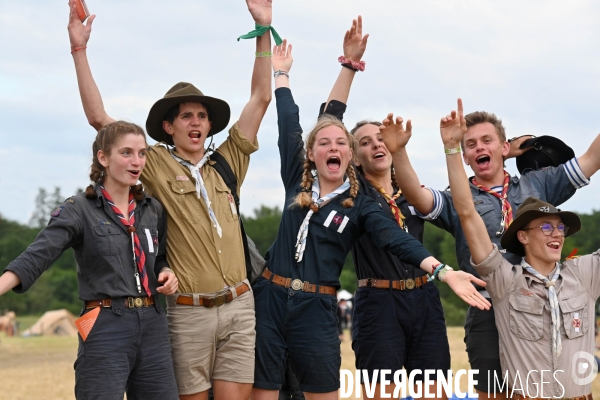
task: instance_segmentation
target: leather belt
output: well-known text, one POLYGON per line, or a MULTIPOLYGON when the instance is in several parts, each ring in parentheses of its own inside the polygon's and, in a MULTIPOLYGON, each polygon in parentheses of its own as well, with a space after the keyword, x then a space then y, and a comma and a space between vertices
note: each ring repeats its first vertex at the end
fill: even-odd
POLYGON ((313 293, 317 292, 321 294, 336 295, 337 291, 334 287, 319 285, 312 284, 307 281, 302 281, 299 279, 286 278, 270 272, 266 267, 262 274, 262 276, 276 285, 281 286, 285 288, 290 288, 294 290, 313 293))
MULTIPOLYGON (((561 400, 593 400, 592 394, 586 394, 588 395, 576 396, 578 397, 565 398, 561 398, 561 400)), ((515 400, 543 400, 545 399, 539 398, 533 398, 527 397, 517 393, 513 393, 513 395, 512 399, 515 400)), ((546 398, 545 400, 549 400, 551 399, 546 398)))
MULTIPOLYGON (((203 306, 209 308, 222 306, 224 304, 229 303, 234 300, 233 293, 229 290, 221 292, 223 293, 211 297, 190 295, 180 295, 177 297, 176 304, 192 306, 203 306), (195 296, 197 299, 197 303, 195 303, 195 296)), ((244 282, 235 287, 236 294, 236 298, 249 291, 250 287, 244 282)))
POLYGON ((396 290, 410 290, 424 286, 428 281, 428 275, 423 276, 415 279, 410 278, 405 280, 386 280, 371 278, 366 279, 362 279, 358 281, 358 287, 370 287, 382 289, 389 289, 390 287, 396 290))
MULTIPOLYGON (((135 308, 146 307, 154 305, 154 297, 126 297, 124 299, 125 307, 130 308, 135 308)), ((107 299, 88 301, 85 302, 85 308, 88 309, 99 307, 108 308, 112 307, 112 298, 107 298, 107 299)))

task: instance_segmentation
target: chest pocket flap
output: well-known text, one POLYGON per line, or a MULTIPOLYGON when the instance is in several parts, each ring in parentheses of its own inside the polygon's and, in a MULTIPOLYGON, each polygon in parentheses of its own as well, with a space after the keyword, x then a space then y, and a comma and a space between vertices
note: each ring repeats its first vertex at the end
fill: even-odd
POLYGON ((583 336, 588 329, 588 299, 586 293, 585 292, 567 299, 558 299, 563 319, 564 331, 569 339, 583 336))
POLYGON ((180 195, 184 195, 188 193, 194 193, 195 195, 195 185, 192 181, 188 180, 184 181, 174 180, 173 181, 169 181, 169 183, 173 192, 180 195))
POLYGON ((510 307, 510 330, 517 336, 523 339, 533 341, 541 339, 544 325, 543 321, 544 301, 537 297, 533 297, 518 295, 510 295, 509 299, 510 307))
POLYGON ((478 203, 476 200, 475 205, 476 211, 481 215, 482 215, 494 210, 494 206, 492 204, 486 203, 478 203))
MULTIPOLYGON (((201 215, 202 200, 197 198, 194 181, 186 180, 182 181, 178 180, 170 180, 169 183, 171 191, 170 197, 175 201, 171 208, 178 216, 193 224, 197 223, 200 219, 201 215)), ((165 203, 166 208, 170 206, 165 203)))
POLYGON ((111 255, 109 256, 117 255, 121 253, 121 246, 119 246, 119 239, 118 235, 120 235, 121 231, 120 229, 114 226, 97 226, 93 228, 96 235, 97 246, 95 246, 97 250, 100 255, 111 255))

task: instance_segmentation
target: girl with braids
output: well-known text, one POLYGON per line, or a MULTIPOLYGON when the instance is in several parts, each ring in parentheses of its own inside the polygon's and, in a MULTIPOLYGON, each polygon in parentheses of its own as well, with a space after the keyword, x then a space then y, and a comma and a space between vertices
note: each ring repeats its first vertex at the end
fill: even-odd
POLYGON ((19 294, 27 291, 41 274, 51 266, 66 249, 73 247, 78 266, 79 297, 84 303, 82 314, 87 314, 94 326, 87 332, 80 331, 78 355, 75 364, 75 393, 77 399, 122 399, 125 392, 128 399, 178 399, 165 314, 158 299, 158 294, 172 295, 178 288, 178 280, 168 267, 165 256, 166 228, 163 207, 158 201, 144 194, 141 185, 136 185, 144 167, 147 145, 143 130, 137 125, 121 121, 108 124, 99 132, 93 145, 93 160, 90 177, 93 183, 82 193, 68 199, 52 213, 48 226, 41 231, 28 249, 8 265, 0 279, 0 296, 12 289, 19 294))
MULTIPOLYGON (((341 122, 335 117, 323 115, 308 135, 304 151, 298 110, 289 87, 289 73, 292 63, 291 47, 285 41, 282 45, 274 48, 272 60, 275 77, 282 179, 286 193, 285 206, 276 240, 266 255, 267 267, 253 288, 255 294, 257 335, 255 379, 252 400, 275 399, 284 379, 286 356, 298 378, 299 386, 308 399, 338 399, 340 356, 339 339, 336 326, 336 292, 340 287, 339 277, 347 254, 362 234, 367 233, 378 246, 427 271, 442 271, 443 267, 419 242, 401 229, 394 220, 385 215, 373 200, 358 193, 359 185, 354 168, 350 164, 353 154, 354 140, 341 122)), ((355 20, 352 29, 346 33, 344 50, 347 58, 359 63, 366 44, 355 20)), ((463 279, 458 283, 457 292, 472 304, 486 309, 490 304, 476 297, 476 292, 469 279, 463 279)), ((343 69, 338 79, 343 79, 343 69)))

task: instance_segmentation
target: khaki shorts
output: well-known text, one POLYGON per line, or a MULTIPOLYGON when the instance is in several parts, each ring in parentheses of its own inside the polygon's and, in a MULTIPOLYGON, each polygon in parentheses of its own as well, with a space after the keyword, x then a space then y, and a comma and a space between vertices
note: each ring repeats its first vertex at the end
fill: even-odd
POLYGON ((168 312, 167 314, 172 351, 172 355, 179 394, 186 395, 202 392, 209 389, 212 385, 211 380, 220 380, 239 383, 254 383, 255 347, 255 315, 253 294, 251 290, 230 302, 218 307, 189 306, 176 304, 177 294, 167 297, 168 312))

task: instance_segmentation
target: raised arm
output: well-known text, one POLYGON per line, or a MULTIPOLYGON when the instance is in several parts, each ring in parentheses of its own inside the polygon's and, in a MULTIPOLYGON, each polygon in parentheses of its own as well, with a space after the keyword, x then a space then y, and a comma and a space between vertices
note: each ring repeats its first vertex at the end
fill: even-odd
POLYGON ((0 296, 6 293, 21 284, 21 281, 18 276, 14 272, 10 271, 5 271, 0 277, 0 296))
POLYGON ((421 214, 426 215, 430 213, 434 207, 434 199, 432 193, 428 189, 422 188, 419 180, 411 164, 406 150, 406 146, 412 134, 412 123, 408 119, 405 130, 402 117, 397 117, 395 121, 391 112, 380 126, 382 138, 388 150, 392 155, 396 179, 398 185, 408 202, 421 214))
POLYGON ((583 173, 588 179, 600 169, 600 133, 594 140, 586 152, 582 156, 578 158, 578 162, 580 166, 583 173))
MULTIPOLYGON (((479 265, 492 252, 493 246, 484 223, 482 219, 475 209, 469 186, 469 182, 462 163, 462 153, 458 151, 451 154, 447 154, 446 158, 449 180, 454 206, 460 220, 471 254, 474 263, 479 265)), ((443 118, 440 123, 440 130, 445 149, 456 149, 460 147, 461 140, 467 129, 463 113, 462 99, 458 99, 458 112, 453 110, 450 115, 443 118)))
POLYGON ((79 19, 76 12, 75 0, 69 0, 70 11, 68 29, 72 55, 74 61, 78 84, 80 95, 85 113, 89 123, 92 126, 97 130, 114 121, 105 111, 102 99, 98 88, 93 78, 87 57, 87 44, 89 40, 95 15, 91 15, 87 20, 85 26, 79 19))
MULTIPOLYGON (((357 19, 353 20, 351 28, 345 32, 343 47, 344 58, 357 63, 361 61, 367 46, 368 34, 363 36, 362 31, 362 17, 359 15, 357 19)), ((356 71, 352 69, 342 66, 337 79, 330 93, 325 106, 325 110, 332 99, 346 104, 348 99, 350 90, 356 71)))
MULTIPOLYGON (((270 71, 271 63, 269 57, 257 56, 261 53, 268 52, 271 50, 271 43, 270 30, 256 38, 256 49, 257 55, 254 62, 254 66, 251 83, 251 94, 250 99, 243 109, 239 119, 239 128, 250 142, 254 143, 256 139, 259 127, 268 107, 272 97, 271 88, 271 80, 270 71)), ((256 24, 263 26, 270 26, 272 21, 272 0, 246 0, 248 8, 256 24)))

